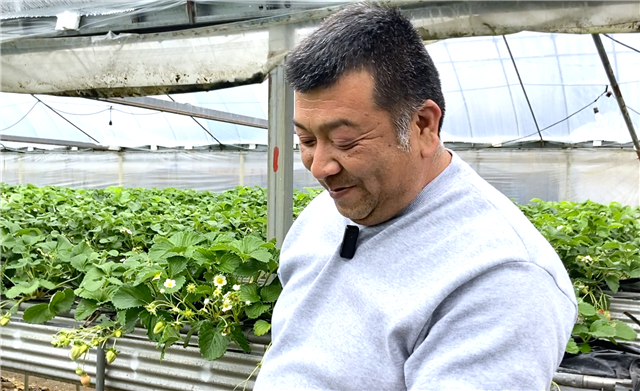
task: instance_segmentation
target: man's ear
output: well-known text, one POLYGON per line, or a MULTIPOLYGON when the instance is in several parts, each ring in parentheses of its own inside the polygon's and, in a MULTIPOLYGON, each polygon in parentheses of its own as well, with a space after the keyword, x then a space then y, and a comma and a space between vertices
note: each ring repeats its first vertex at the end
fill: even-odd
POLYGON ((433 156, 440 143, 439 132, 439 125, 442 114, 441 110, 435 102, 429 99, 422 105, 414 115, 413 120, 414 129, 416 132, 416 143, 423 157, 433 156))

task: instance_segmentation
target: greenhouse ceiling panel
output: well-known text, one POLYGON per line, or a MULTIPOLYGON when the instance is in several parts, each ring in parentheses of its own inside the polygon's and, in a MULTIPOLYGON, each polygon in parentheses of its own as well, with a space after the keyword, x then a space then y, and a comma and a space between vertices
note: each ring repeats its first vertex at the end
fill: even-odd
MULTIPOLYGON (((61 23, 60 31, 51 28, 52 16, 61 11, 60 7, 47 11, 47 5, 20 10, 15 1, 3 2, 3 10, 14 12, 2 17, 1 67, 1 89, 5 92, 31 93, 89 97, 156 95, 169 93, 203 91, 263 81, 270 70, 283 59, 286 49, 311 32, 320 20, 344 6, 343 2, 255 2, 237 3, 209 1, 117 2, 118 9, 91 9, 91 3, 106 7, 105 2, 89 2, 71 1, 69 9, 55 16, 56 24, 61 23), (162 4, 162 9, 153 8, 152 3, 162 4)), ((561 1, 515 2, 455 2, 401 1, 404 11, 411 19, 425 41, 445 39, 451 37, 497 35, 528 31, 576 33, 631 32, 640 30, 640 2, 582 2, 561 1)))

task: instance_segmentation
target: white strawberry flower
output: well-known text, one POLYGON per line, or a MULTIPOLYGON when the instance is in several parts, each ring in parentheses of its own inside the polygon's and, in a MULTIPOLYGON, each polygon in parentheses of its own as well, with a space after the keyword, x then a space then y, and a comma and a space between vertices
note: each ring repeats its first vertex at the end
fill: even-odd
POLYGON ((232 307, 232 305, 230 301, 226 300, 223 303, 222 311, 225 312, 231 309, 232 307))
POLYGON ((236 284, 234 285, 233 286, 233 290, 235 291, 239 291, 241 287, 240 285, 236 284))
POLYGON ((227 283, 226 277, 222 275, 216 275, 213 282, 215 286, 220 287, 222 287, 226 285, 227 283))
POLYGON ((167 288, 174 288, 176 284, 175 281, 176 280, 169 279, 167 278, 164 283, 163 285, 167 288))

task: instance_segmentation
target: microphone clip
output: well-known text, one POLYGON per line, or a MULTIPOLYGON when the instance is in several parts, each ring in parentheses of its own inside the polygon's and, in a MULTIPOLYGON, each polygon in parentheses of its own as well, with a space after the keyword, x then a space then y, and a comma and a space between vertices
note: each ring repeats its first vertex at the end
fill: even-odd
POLYGON ((354 257, 356 249, 356 245, 359 233, 359 227, 351 225, 347 225, 345 231, 340 251, 340 257, 347 259, 351 259, 354 257))

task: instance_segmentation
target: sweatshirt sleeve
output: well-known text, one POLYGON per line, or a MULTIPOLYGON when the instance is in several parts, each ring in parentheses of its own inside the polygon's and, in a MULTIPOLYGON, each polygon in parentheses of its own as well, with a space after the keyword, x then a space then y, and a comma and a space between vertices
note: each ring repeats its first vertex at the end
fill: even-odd
POLYGON ((543 269, 531 263, 521 262, 511 262, 492 269, 462 286, 452 293, 438 308, 423 332, 424 338, 416 343, 413 352, 405 363, 405 382, 408 390, 454 389, 459 390, 548 390, 554 373, 560 363, 575 320, 576 308, 572 300, 562 293, 551 276, 543 269))

